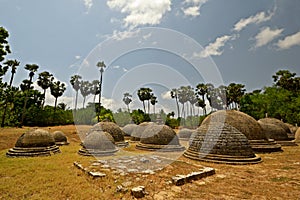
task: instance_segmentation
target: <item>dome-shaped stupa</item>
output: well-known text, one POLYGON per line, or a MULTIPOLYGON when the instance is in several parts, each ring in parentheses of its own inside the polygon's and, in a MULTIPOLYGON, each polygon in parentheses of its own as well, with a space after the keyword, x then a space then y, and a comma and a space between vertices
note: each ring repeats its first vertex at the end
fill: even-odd
POLYGON ((52 134, 45 130, 39 129, 34 129, 28 131, 20 136, 17 141, 14 148, 11 149, 5 154, 9 157, 21 157, 46 156, 50 156, 52 152, 53 153, 60 153, 60 149, 59 148, 55 143, 55 141, 52 134))
POLYGON ((65 134, 61 131, 57 131, 53 132, 53 135, 56 145, 68 145, 69 143, 65 134))
POLYGON ((288 135, 289 134, 291 134, 289 127, 286 124, 279 120, 274 118, 265 118, 258 120, 258 121, 262 128, 264 132, 270 139, 274 139, 275 141, 283 146, 294 146, 296 145, 288 135))
POLYGON ((295 134, 295 138, 294 142, 296 143, 300 143, 300 128, 298 128, 295 134))
POLYGON ((162 151, 182 151, 186 148, 180 145, 178 137, 173 129, 166 125, 162 125, 152 124, 148 125, 146 129, 144 130, 139 143, 136 146, 137 149, 149 150, 151 151, 155 150, 162 151))
POLYGON ((248 141, 247 137, 238 130, 232 126, 226 123, 210 123, 209 125, 207 124, 202 125, 198 128, 194 138, 191 144, 188 149, 184 152, 184 156, 192 159, 197 160, 211 162, 231 164, 253 164, 261 162, 261 158, 255 155, 248 141))
POLYGON ((112 155, 119 150, 116 148, 114 140, 112 136, 107 132, 95 130, 89 133, 86 137, 82 144, 83 147, 77 152, 81 155, 88 156, 105 156, 112 155))
POLYGON ((131 139, 130 140, 134 142, 136 142, 140 141, 140 140, 145 129, 150 125, 154 125, 156 123, 152 122, 144 122, 140 124, 139 124, 133 131, 131 135, 131 139))
POLYGON ((109 133, 113 138, 116 145, 120 147, 124 147, 128 146, 128 142, 125 142, 124 137, 125 134, 118 125, 112 122, 100 122, 96 124, 95 124, 90 130, 88 134, 93 131, 103 131, 109 133))
POLYGON ((252 149, 256 152, 273 152, 282 151, 280 145, 278 144, 273 140, 269 140, 263 131, 262 128, 258 122, 252 117, 242 112, 234 110, 222 110, 220 111, 214 112, 204 119, 201 125, 208 125, 211 123, 225 123, 235 128, 247 137, 247 139, 248 139, 252 149))
POLYGON ((295 134, 298 128, 298 127, 288 123, 285 123, 289 128, 292 135, 293 136, 295 137, 295 134))
POLYGON ((134 130, 138 125, 134 124, 129 124, 125 125, 122 129, 124 132, 126 137, 127 136, 131 136, 134 130))

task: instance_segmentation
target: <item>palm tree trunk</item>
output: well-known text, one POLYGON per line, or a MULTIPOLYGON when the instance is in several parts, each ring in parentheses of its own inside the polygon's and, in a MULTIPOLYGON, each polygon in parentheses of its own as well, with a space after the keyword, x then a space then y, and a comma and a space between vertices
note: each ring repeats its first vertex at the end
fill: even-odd
POLYGON ((144 111, 146 114, 145 104, 144 100, 143 102, 142 100, 144 111))
POLYGON ((76 91, 75 104, 75 112, 77 110, 77 106, 78 94, 78 90, 76 91))
MULTIPOLYGON (((204 106, 203 109, 204 115, 206 115, 206 106, 204 106)), ((202 95, 202 99, 205 105, 205 99, 204 95, 202 95)))
POLYGON ((86 97, 84 95, 83 104, 83 108, 84 108, 86 97))
POLYGON ((130 113, 129 104, 127 104, 127 108, 129 114, 130 113))
POLYGON ((11 87, 14 77, 14 73, 12 73, 9 85, 11 87))
POLYGON ((178 114, 177 112, 178 115, 178 119, 180 116, 180 110, 178 100, 176 95, 175 97, 176 102, 177 106, 177 108, 178 114))
POLYGON ((150 101, 148 99, 148 114, 150 114, 150 101))
POLYGON ((55 100, 54 113, 56 110, 57 102, 57 98, 56 96, 55 100))
POLYGON ((44 89, 44 93, 43 94, 44 98, 42 104, 42 110, 44 107, 46 96, 46 89, 44 89))

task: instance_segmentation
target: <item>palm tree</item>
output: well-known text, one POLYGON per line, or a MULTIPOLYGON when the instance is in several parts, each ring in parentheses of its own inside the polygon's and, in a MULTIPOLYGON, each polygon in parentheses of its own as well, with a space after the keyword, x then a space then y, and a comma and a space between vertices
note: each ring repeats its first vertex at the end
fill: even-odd
POLYGON ((91 94, 91 83, 88 81, 81 81, 81 82, 80 86, 81 84, 80 90, 81 94, 83 97, 83 108, 84 108, 86 97, 91 94))
POLYGON ((57 82, 53 82, 50 86, 51 95, 55 98, 54 112, 55 110, 56 112, 57 102, 58 97, 62 96, 64 92, 66 89, 65 84, 60 82, 61 81, 55 81, 57 82))
MULTIPOLYGON (((203 83, 199 83, 196 87, 196 90, 197 94, 201 96, 202 98, 202 100, 204 103, 205 104, 205 95, 207 94, 208 90, 208 89, 207 85, 203 83)), ((206 114, 206 105, 204 105, 204 107, 202 107, 204 114, 205 116, 206 114)), ((203 103, 200 104, 203 105, 203 103)))
MULTIPOLYGON (((4 65, 7 67, 11 67, 11 76, 9 84, 9 91, 11 88, 14 77, 14 73, 15 75, 17 67, 21 63, 16 60, 9 60, 4 63, 4 65)), ((1 127, 4 127, 4 125, 6 114, 8 103, 8 95, 7 93, 5 100, 5 104, 2 118, 1 127)))
POLYGON ((239 106, 241 98, 244 96, 246 90, 244 89, 245 85, 242 84, 230 83, 228 87, 227 88, 227 94, 228 104, 234 104, 234 108, 239 109, 239 106))
POLYGON ((149 102, 151 98, 151 95, 152 89, 148 88, 141 88, 139 89, 137 94, 140 100, 141 101, 142 101, 145 114, 146 112, 145 105, 145 101, 148 101, 148 112, 149 114, 150 106, 149 102))
POLYGON ((12 85, 12 81, 13 83, 14 76, 16 72, 17 67, 19 66, 20 62, 16 60, 9 60, 5 62, 4 65, 6 65, 6 66, 11 68, 11 76, 9 84, 10 88, 12 85))
POLYGON ((178 100, 178 89, 172 89, 170 93, 171 94, 171 98, 175 98, 176 103, 177 107, 177 114, 179 118, 180 116, 180 112, 178 100))
POLYGON ((51 85, 54 79, 53 74, 50 73, 46 71, 42 72, 39 75, 37 83, 44 91, 43 92, 43 96, 44 98, 42 104, 42 109, 44 106, 46 95, 46 91, 51 85))
POLYGON ((101 97, 102 87, 102 83, 103 79, 102 81, 104 69, 106 66, 104 62, 105 61, 100 61, 102 62, 98 62, 97 65, 97 66, 100 70, 100 76, 99 91, 99 114, 97 115, 98 121, 99 122, 100 122, 100 118, 101 104, 101 97))
POLYGON ((130 95, 130 94, 126 92, 127 93, 124 93, 123 101, 126 105, 129 113, 130 113, 129 105, 132 101, 131 97, 132 99, 132 95, 130 95))
POLYGON ((81 86, 80 84, 82 83, 79 81, 82 77, 79 75, 74 75, 72 76, 71 77, 70 82, 73 88, 76 92, 75 103, 75 112, 77 108, 78 95, 78 92, 81 86))
POLYGON ((27 94, 29 89, 31 88, 31 84, 33 83, 32 80, 34 75, 37 70, 38 70, 39 66, 35 64, 26 64, 24 68, 29 71, 29 76, 28 85, 26 86, 27 90, 28 91, 24 91, 25 93, 25 100, 23 110, 22 116, 20 124, 22 127, 24 119, 26 111, 26 109, 28 98, 27 94))
POLYGON ((153 112, 155 115, 155 105, 158 101, 157 102, 157 97, 153 95, 152 95, 150 99, 151 104, 153 107, 153 112))
POLYGON ((182 109, 181 113, 182 113, 184 119, 186 117, 185 108, 185 103, 188 102, 188 95, 189 97, 188 90, 188 86, 181 86, 178 90, 178 100, 182 105, 182 109))
POLYGON ((93 103, 95 103, 96 96, 99 95, 100 90, 99 85, 100 81, 99 83, 99 80, 93 80, 91 84, 90 83, 91 88, 90 89, 90 93, 94 95, 93 103))

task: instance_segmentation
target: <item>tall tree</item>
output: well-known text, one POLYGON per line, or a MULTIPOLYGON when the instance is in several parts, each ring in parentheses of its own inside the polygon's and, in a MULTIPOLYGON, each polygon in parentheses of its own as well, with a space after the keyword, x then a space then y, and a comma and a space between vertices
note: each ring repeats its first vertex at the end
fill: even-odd
POLYGON ((300 86, 300 79, 299 77, 295 77, 296 75, 296 73, 293 73, 287 70, 278 70, 272 77, 276 86, 280 88, 281 88, 294 92, 299 92, 300 86))
POLYGON ((101 61, 97 63, 97 67, 99 68, 100 74, 99 90, 99 105, 98 109, 99 108, 98 112, 97 117, 98 122, 100 122, 101 104, 101 96, 102 88, 103 76, 104 68, 106 68, 106 66, 104 62, 105 61, 101 61))
POLYGON ((51 95, 55 98, 55 102, 54 109, 56 112, 57 102, 58 97, 62 96, 64 92, 66 89, 65 84, 60 82, 61 81, 56 81, 52 83, 50 87, 51 95))
POLYGON ((44 71, 39 74, 37 83, 43 90, 43 97, 42 108, 44 108, 44 106, 46 98, 46 91, 51 85, 54 79, 53 74, 49 73, 48 71, 44 71))
POLYGON ((9 60, 4 63, 4 64, 6 67, 10 67, 11 69, 11 76, 9 84, 9 89, 8 87, 7 92, 5 100, 5 104, 2 118, 1 127, 5 127, 4 126, 6 115, 8 103, 8 98, 9 94, 8 94, 11 90, 12 85, 15 73, 16 73, 17 66, 21 63, 16 60, 9 60))
POLYGON ((129 105, 132 101, 132 95, 130 95, 127 91, 125 94, 124 92, 123 102, 126 104, 128 112, 130 113, 129 105))
POLYGON ((99 84, 100 84, 99 80, 93 80, 91 84, 90 83, 91 88, 90 89, 90 93, 94 95, 93 103, 95 103, 96 96, 99 95, 100 91, 99 84))
POLYGON ((203 102, 198 102, 199 104, 198 103, 199 107, 201 107, 203 110, 205 116, 207 114, 205 102, 205 95, 207 94, 208 90, 208 89, 207 85, 203 83, 199 83, 196 87, 196 92, 200 97, 201 95, 202 101, 203 102))
POLYGON ((9 45, 7 40, 9 36, 9 34, 7 30, 5 28, 1 27, 0 28, 0 62, 2 62, 5 58, 5 56, 9 53, 11 53, 9 45))
POLYGON ((81 94, 83 97, 83 109, 85 104, 86 98, 87 96, 91 94, 91 83, 88 81, 81 81, 81 82, 80 86, 81 84, 80 90, 81 94))
POLYGON ((152 89, 148 88, 141 88, 139 89, 137 94, 140 100, 141 102, 142 100, 144 111, 146 114, 145 101, 148 101, 148 114, 149 112, 150 106, 149 102, 151 98, 151 95, 152 89))
POLYGON ((9 68, 11 68, 11 76, 9 84, 10 88, 11 87, 13 82, 14 76, 16 72, 17 67, 19 66, 20 62, 16 60, 6 60, 8 61, 4 62, 4 65, 8 67, 9 68))
POLYGON ((72 86, 76 93, 75 100, 75 111, 77 110, 78 94, 79 88, 80 90, 81 84, 80 86, 81 82, 80 79, 83 78, 79 75, 74 75, 72 76, 71 77, 70 82, 72 86))
POLYGON ((27 87, 27 91, 23 91, 25 92, 25 100, 23 110, 22 116, 20 124, 22 127, 24 119, 26 113, 27 107, 26 109, 28 98, 28 91, 31 87, 33 76, 34 76, 36 71, 38 70, 39 66, 35 64, 26 64, 24 68, 29 71, 29 76, 28 85, 25 87, 27 87))
POLYGON ((230 83, 227 88, 227 105, 233 104, 234 105, 233 107, 237 109, 239 109, 240 106, 239 106, 241 98, 242 98, 245 93, 245 85, 242 84, 230 83))
POLYGON ((153 95, 152 95, 150 99, 150 102, 153 107, 153 112, 155 115, 155 106, 158 101, 157 102, 157 97, 153 95))
POLYGON ((176 104, 177 108, 177 114, 179 118, 180 116, 180 111, 178 99, 178 89, 175 88, 170 91, 171 98, 175 99, 176 104))
POLYGON ((185 107, 185 103, 187 103, 189 98, 189 90, 190 86, 181 86, 178 90, 178 100, 182 105, 182 109, 181 113, 183 118, 187 117, 186 116, 185 107))

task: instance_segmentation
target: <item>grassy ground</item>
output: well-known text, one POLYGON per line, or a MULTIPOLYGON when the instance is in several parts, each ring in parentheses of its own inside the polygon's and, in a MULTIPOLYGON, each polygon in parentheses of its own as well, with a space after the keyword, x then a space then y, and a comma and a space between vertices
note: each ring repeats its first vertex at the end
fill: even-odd
MULTIPOLYGON (((87 166, 91 163, 92 157, 86 157, 80 156, 76 153, 80 147, 80 140, 77 134, 74 126, 60 126, 56 127, 49 127, 43 128, 52 132, 56 130, 61 130, 65 132, 69 139, 70 145, 61 147, 62 153, 47 157, 25 158, 7 158, 5 154, 9 148, 13 147, 19 135, 29 129, 25 127, 21 129, 9 128, 0 129, 0 199, 106 199, 132 199, 128 191, 126 194, 116 192, 116 186, 128 181, 132 184, 129 188, 145 184, 148 194, 144 199, 300 199, 300 146, 294 147, 284 147, 284 153, 264 154, 259 155, 264 159, 261 164, 241 166, 199 162, 180 157, 179 159, 190 163, 216 168, 216 175, 209 177, 179 187, 168 184, 169 177, 176 172, 181 173, 185 170, 189 170, 187 165, 184 165, 180 162, 175 162, 168 166, 162 171, 153 175, 119 176, 109 172, 107 177, 99 179, 93 179, 82 172, 73 166, 73 161, 78 161, 87 166), (175 168, 187 168, 182 171, 175 168)), ((90 128, 88 127, 80 127, 80 131, 90 128)), ((134 151, 132 146, 127 150, 134 151)))

